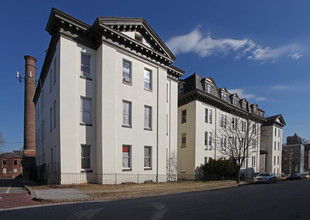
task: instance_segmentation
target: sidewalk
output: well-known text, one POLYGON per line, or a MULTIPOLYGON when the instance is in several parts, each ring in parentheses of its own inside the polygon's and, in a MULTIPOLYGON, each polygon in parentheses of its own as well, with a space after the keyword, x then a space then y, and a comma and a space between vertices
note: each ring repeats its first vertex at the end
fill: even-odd
MULTIPOLYGON (((178 182, 157 183, 137 184, 102 185, 91 184, 76 186, 60 186, 60 188, 50 188, 47 186, 36 186, 34 183, 31 187, 25 184, 34 200, 38 200, 44 202, 65 202, 74 201, 97 200, 108 200, 123 199, 144 197, 153 196, 173 194, 197 191, 221 189, 235 187, 239 185, 235 181, 229 180, 219 181, 197 182, 190 181, 178 182)), ((245 181, 239 184, 240 185, 248 184, 245 181)))

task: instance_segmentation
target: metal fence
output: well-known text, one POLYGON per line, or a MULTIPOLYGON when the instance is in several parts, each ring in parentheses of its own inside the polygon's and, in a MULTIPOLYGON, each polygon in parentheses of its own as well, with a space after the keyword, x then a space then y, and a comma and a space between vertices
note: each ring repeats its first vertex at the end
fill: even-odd
POLYGON ((162 174, 158 175, 154 174, 138 174, 140 173, 132 174, 117 173, 109 174, 100 174, 87 172, 83 173, 70 173, 52 172, 48 174, 46 183, 50 185, 59 185, 82 184, 110 184, 133 183, 157 182, 177 181, 177 175, 170 175, 162 174))

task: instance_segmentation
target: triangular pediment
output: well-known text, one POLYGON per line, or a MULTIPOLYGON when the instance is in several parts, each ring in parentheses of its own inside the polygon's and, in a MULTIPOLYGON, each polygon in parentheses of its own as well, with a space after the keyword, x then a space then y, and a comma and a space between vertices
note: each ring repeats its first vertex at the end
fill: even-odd
POLYGON ((110 17, 98 17, 94 25, 97 23, 101 26, 104 26, 110 28, 115 31, 119 33, 127 36, 131 38, 135 42, 141 43, 143 45, 163 55, 170 60, 175 61, 175 57, 169 49, 145 20, 146 19, 140 18, 132 18, 110 17))

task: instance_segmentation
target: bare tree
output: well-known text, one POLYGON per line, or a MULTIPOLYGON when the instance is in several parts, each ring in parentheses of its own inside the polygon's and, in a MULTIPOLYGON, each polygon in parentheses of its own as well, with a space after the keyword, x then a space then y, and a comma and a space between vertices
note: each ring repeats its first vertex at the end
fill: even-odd
POLYGON ((246 160, 249 156, 252 150, 257 149, 259 141, 260 127, 258 124, 248 118, 246 119, 239 117, 231 115, 226 115, 222 114, 220 120, 220 128, 216 132, 216 152, 223 156, 226 156, 236 162, 237 168, 237 173, 236 180, 238 184, 240 181, 240 171, 241 167, 245 164, 246 160))
POLYGON ((168 181, 176 181, 177 179, 177 156, 175 152, 172 152, 169 157, 168 159, 167 157, 167 161, 166 165, 167 163, 166 171, 168 179, 168 181))

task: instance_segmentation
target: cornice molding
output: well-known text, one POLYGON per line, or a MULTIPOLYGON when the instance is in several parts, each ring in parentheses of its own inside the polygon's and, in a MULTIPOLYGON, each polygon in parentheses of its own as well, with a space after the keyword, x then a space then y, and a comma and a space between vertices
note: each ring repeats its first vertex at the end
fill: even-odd
POLYGON ((178 101, 178 105, 179 107, 183 105, 187 104, 193 101, 200 101, 204 103, 209 104, 221 110, 234 115, 241 117, 245 119, 248 119, 262 123, 263 123, 267 120, 265 118, 243 110, 236 107, 227 103, 222 100, 207 93, 198 89, 197 89, 183 95, 179 97, 178 101))

